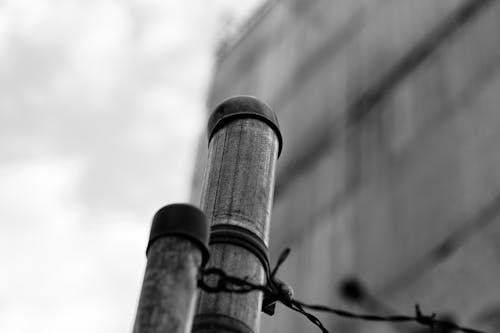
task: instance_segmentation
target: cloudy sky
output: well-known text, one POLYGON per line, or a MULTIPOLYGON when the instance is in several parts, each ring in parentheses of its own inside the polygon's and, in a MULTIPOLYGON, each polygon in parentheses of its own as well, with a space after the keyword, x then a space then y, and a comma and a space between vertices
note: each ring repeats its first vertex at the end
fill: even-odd
POLYGON ((145 249, 151 218, 157 209, 168 203, 187 201, 196 143, 205 123, 205 99, 214 60, 214 50, 220 38, 232 32, 263 0, 182 0, 0 0, 0 264, 0 333, 21 332, 131 332, 145 264, 145 249))

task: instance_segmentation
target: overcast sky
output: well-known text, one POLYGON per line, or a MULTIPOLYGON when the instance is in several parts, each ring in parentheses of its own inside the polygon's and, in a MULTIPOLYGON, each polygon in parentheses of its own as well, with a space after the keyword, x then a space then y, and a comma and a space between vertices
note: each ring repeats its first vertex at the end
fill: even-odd
POLYGON ((0 264, 0 332, 56 332, 131 332, 146 259, 144 253, 152 216, 163 204, 188 201, 196 143, 205 123, 205 100, 213 64, 215 47, 222 36, 234 30, 263 0, 182 0, 0 0, 0 264))

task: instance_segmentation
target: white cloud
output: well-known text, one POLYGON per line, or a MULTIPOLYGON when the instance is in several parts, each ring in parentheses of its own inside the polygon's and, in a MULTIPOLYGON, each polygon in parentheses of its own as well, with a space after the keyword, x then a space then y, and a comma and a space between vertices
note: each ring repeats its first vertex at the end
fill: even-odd
POLYGON ((0 167, 0 200, 1 204, 0 213, 5 223, 1 226, 16 229, 23 229, 35 225, 38 230, 50 228, 52 230, 63 227, 67 231, 74 223, 75 218, 72 213, 74 196, 74 191, 79 175, 82 171, 82 161, 75 158, 62 159, 52 156, 48 156, 43 159, 38 159, 18 161, 13 161, 9 164, 0 167), (62 221, 67 221, 62 225, 58 224, 62 221))
POLYGON ((205 101, 215 46, 218 22, 223 12, 231 12, 239 19, 259 1, 216 1, 211 5, 202 0, 171 1, 159 0, 66 0, 7 0, 0 3, 0 159, 0 258, 4 273, 0 275, 0 332, 130 332, 134 318, 145 261, 144 252, 152 216, 163 204, 188 200, 196 145, 199 135, 204 132, 205 101))

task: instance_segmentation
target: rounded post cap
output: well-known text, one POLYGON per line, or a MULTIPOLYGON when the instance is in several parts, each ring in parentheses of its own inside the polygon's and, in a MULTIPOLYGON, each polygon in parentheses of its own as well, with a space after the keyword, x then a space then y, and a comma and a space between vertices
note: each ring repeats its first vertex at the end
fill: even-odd
POLYGON ((180 203, 168 205, 160 209, 154 216, 151 228, 149 240, 146 251, 146 256, 152 243, 161 238, 167 236, 177 236, 189 239, 198 246, 202 254, 202 267, 207 263, 209 256, 208 244, 209 236, 209 226, 205 214, 199 209, 194 206, 187 204, 180 203))
POLYGON ((278 158, 281 153, 283 142, 277 117, 267 104, 252 96, 238 96, 227 99, 217 106, 209 118, 207 129, 209 144, 216 131, 221 128, 230 121, 239 118, 253 118, 258 119, 266 123, 273 129, 277 136, 279 145, 278 152, 278 158))

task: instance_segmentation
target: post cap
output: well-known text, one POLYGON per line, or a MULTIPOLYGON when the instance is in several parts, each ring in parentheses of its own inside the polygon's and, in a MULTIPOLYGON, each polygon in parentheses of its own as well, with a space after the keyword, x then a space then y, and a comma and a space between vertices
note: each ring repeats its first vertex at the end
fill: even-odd
POLYGON ((208 121, 207 131, 209 143, 217 130, 227 123, 227 122, 236 118, 255 118, 263 121, 269 125, 273 129, 277 136, 279 145, 278 152, 278 158, 281 153, 283 142, 277 117, 267 104, 252 96, 237 96, 225 100, 215 108, 208 121))
POLYGON ((173 235, 186 238, 194 242, 199 248, 202 253, 202 267, 207 263, 209 256, 208 244, 209 234, 209 225, 204 213, 200 209, 188 204, 179 203, 165 206, 158 211, 154 216, 151 228, 149 240, 146 251, 146 256, 153 242, 163 237, 173 235))

